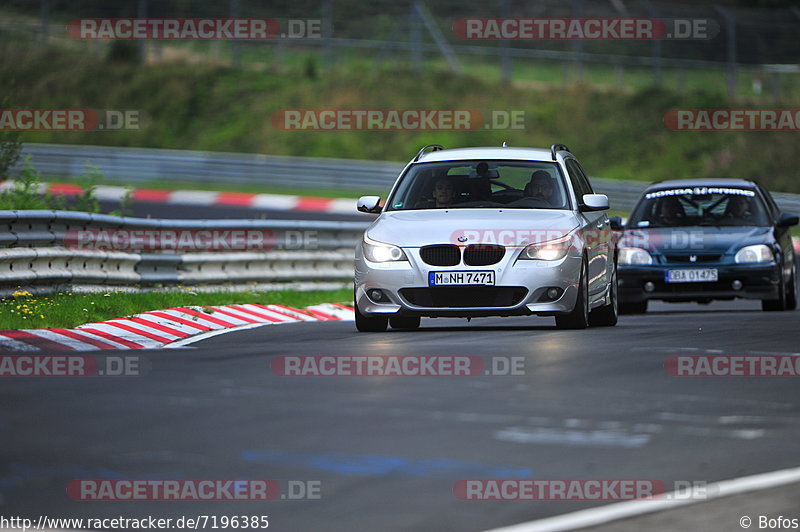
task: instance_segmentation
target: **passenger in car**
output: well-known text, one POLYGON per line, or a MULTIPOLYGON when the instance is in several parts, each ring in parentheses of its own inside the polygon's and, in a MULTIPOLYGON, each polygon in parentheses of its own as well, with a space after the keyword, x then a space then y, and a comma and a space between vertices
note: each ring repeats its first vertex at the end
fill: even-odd
POLYGON ((733 196, 728 202, 725 212, 725 217, 734 219, 740 221, 749 221, 753 216, 751 209, 750 201, 744 196, 733 196))

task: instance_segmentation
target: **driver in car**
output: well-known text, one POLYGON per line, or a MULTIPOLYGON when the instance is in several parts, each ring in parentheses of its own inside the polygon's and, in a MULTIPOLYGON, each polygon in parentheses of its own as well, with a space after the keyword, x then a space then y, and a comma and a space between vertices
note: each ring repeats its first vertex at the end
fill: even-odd
POLYGON ((554 197, 554 190, 552 185, 552 181, 548 172, 543 170, 537 170, 532 173, 529 183, 525 187, 524 192, 524 196, 539 199, 551 204, 552 204, 554 197))
POLYGON ((434 200, 434 204, 436 208, 446 208, 451 206, 456 196, 455 190, 452 181, 446 178, 440 178, 435 183, 432 195, 434 200))
POLYGON ((749 200, 743 196, 735 196, 730 199, 726 209, 726 217, 741 221, 746 221, 751 219, 753 217, 749 200))
POLYGON ((683 215, 683 210, 679 200, 674 197, 665 197, 660 203, 656 219, 661 224, 667 226, 677 225, 681 222, 683 215))

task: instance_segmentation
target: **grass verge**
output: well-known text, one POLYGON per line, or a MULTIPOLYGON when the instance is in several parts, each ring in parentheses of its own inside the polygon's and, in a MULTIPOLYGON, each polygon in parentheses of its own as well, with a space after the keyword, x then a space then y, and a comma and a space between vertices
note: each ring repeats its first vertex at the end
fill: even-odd
POLYGON ((302 307, 327 302, 338 302, 345 303, 352 300, 352 289, 328 291, 294 291, 197 293, 187 290, 180 292, 164 292, 130 293, 116 292, 88 294, 64 293, 46 296, 31 296, 19 291, 16 296, 4 299, 0 305, 0 329, 69 328, 86 323, 96 322, 123 317, 143 312, 179 306, 239 304, 249 303, 280 304, 295 307, 302 307))
POLYGON ((769 189, 800 193, 795 171, 800 160, 794 135, 784 132, 729 132, 670 131, 662 119, 670 109, 700 109, 797 106, 794 99, 772 102, 744 97, 733 101, 704 85, 681 92, 666 88, 645 87, 635 90, 609 90, 578 83, 568 85, 510 86, 474 73, 459 77, 443 71, 429 71, 422 77, 402 68, 366 68, 350 62, 314 76, 299 66, 271 67, 258 71, 203 64, 168 63, 142 65, 121 63, 56 47, 33 47, 0 38, 0 54, 17 59, 0 64, 0 87, 12 94, 10 107, 63 109, 74 108, 138 110, 152 119, 140 128, 113 131, 25 131, 22 141, 223 151, 297 156, 406 161, 425 144, 441 144, 447 147, 486 145, 548 146, 554 142, 567 143, 591 175, 646 181, 677 178, 732 177, 758 179, 769 189), (519 112, 524 118, 524 128, 427 131, 283 130, 271 120, 280 109, 475 109, 490 122, 494 112, 519 112))

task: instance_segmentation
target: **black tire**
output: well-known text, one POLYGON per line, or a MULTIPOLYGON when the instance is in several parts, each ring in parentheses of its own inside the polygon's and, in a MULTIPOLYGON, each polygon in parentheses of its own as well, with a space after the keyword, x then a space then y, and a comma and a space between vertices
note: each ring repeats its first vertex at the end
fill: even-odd
POLYGON ((589 326, 588 279, 586 261, 584 260, 581 267, 578 296, 573 310, 568 313, 556 316, 555 319, 557 327, 561 329, 584 329, 589 326))
POLYGON ((355 286, 354 288, 354 299, 355 321, 356 327, 359 332, 382 332, 386 331, 388 324, 388 317, 384 316, 369 317, 362 314, 358 307, 355 286))
POLYGON ((762 300, 762 310, 770 312, 779 311, 783 311, 787 309, 787 288, 784 280, 782 270, 780 276, 780 280, 777 299, 769 300, 762 300))
POLYGON ((388 318, 384 316, 372 317, 365 316, 361 313, 356 304, 355 311, 355 319, 356 327, 359 332, 382 332, 386 331, 388 324, 388 318))
POLYGON ((619 311, 618 302, 618 290, 617 269, 615 264, 614 267, 611 281, 610 292, 610 300, 609 304, 598 308, 592 311, 589 316, 589 326, 615 326, 618 322, 619 311))
POLYGON ((628 315, 637 314, 643 314, 647 312, 648 304, 648 300, 642 300, 644 301, 632 302, 626 302, 620 304, 620 313, 628 315))
POLYGON ((786 310, 795 310, 797 307, 797 282, 796 284, 797 273, 796 262, 793 266, 791 277, 790 281, 787 287, 786 304, 786 310))
POLYGON ((389 325, 394 329, 408 329, 406 330, 416 329, 420 327, 421 319, 419 316, 415 317, 398 316, 394 316, 389 318, 389 325))

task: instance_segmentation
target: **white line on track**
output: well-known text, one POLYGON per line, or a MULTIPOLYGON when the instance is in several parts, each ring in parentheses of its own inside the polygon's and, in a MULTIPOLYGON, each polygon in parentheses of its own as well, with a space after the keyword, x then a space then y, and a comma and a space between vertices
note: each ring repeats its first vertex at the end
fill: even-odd
POLYGON ((601 525, 619 520, 709 501, 714 499, 796 483, 800 481, 800 467, 741 477, 709 484, 704 498, 687 498, 685 493, 678 494, 674 492, 664 495, 663 499, 651 500, 632 500, 574 512, 490 530, 486 532, 551 532, 568 531, 601 525))

